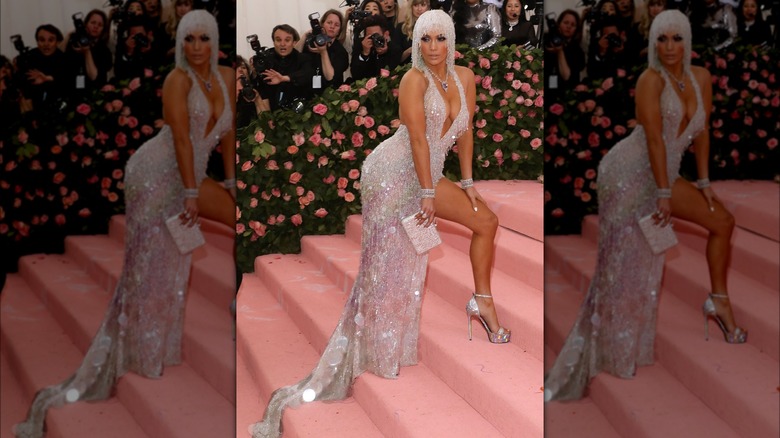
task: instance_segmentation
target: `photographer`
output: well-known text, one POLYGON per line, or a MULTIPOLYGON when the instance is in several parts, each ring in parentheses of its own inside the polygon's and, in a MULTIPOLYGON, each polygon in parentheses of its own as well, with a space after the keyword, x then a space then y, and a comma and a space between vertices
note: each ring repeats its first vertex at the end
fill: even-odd
POLYGON ((37 47, 20 55, 17 59, 17 81, 22 95, 21 104, 21 112, 36 111, 48 109, 56 109, 64 98, 68 97, 73 88, 72 76, 67 66, 65 54, 58 48, 58 44, 63 41, 63 35, 58 28, 50 24, 38 26, 35 33, 37 47))
POLYGON ((153 48, 154 32, 150 24, 147 20, 140 18, 136 18, 128 21, 125 34, 121 35, 117 48, 115 66, 115 76, 118 80, 131 79, 137 77, 143 77, 145 69, 157 70, 162 62, 159 55, 153 48))
POLYGON ((360 44, 355 46, 353 53, 350 67, 352 76, 355 80, 378 76, 382 67, 392 71, 400 62, 401 54, 399 47, 391 43, 390 36, 390 31, 387 21, 381 16, 375 15, 364 19, 361 23, 363 27, 359 37, 360 44))
POLYGON ((325 87, 339 87, 344 81, 344 73, 349 67, 349 56, 342 44, 345 36, 345 18, 338 10, 330 9, 317 20, 315 14, 309 15, 312 30, 308 31, 296 47, 300 51, 308 58, 314 74, 311 86, 314 94, 320 94, 325 87))
POLYGON ((109 32, 108 20, 106 15, 103 11, 95 9, 90 11, 83 19, 80 14, 73 14, 73 19, 75 30, 69 34, 62 47, 65 51, 75 80, 74 87, 79 89, 99 87, 105 84, 113 64, 111 53, 107 45, 109 32))
POLYGON ((613 17, 607 16, 594 23, 591 28, 593 37, 591 46, 588 52, 587 70, 588 78, 592 80, 597 80, 615 76, 617 69, 625 69, 629 66, 628 57, 631 55, 626 51, 625 44, 625 31, 619 27, 619 22, 613 17))
POLYGON ((561 90, 572 88, 580 82, 580 73, 585 65, 585 56, 581 46, 582 31, 579 16, 574 10, 566 9, 558 17, 556 22, 552 13, 546 16, 548 31, 543 38, 545 54, 545 69, 549 68, 549 73, 545 71, 545 94, 555 93, 561 90))
MULTIPOLYGON (((359 31, 361 28, 361 22, 366 18, 373 15, 381 15, 382 7, 379 0, 363 0, 357 8, 350 6, 345 13, 348 23, 346 31, 346 35, 343 43, 347 53, 351 55, 354 51, 354 48, 360 45, 358 38, 359 31)), ((353 2, 356 0, 349 0, 353 2)))
POLYGON ((236 57, 236 100, 236 124, 237 130, 246 127, 253 120, 255 120, 260 112, 269 110, 268 101, 263 101, 259 94, 255 88, 255 78, 250 65, 241 55, 236 57))
POLYGON ((283 108, 294 108, 301 101, 311 97, 312 70, 308 59, 300 54, 294 46, 300 39, 298 32, 288 24, 274 26, 272 33, 272 39, 275 45, 272 52, 268 51, 257 53, 253 59, 263 55, 264 60, 262 68, 258 68, 258 62, 254 63, 259 85, 259 92, 265 105, 272 110, 283 108))

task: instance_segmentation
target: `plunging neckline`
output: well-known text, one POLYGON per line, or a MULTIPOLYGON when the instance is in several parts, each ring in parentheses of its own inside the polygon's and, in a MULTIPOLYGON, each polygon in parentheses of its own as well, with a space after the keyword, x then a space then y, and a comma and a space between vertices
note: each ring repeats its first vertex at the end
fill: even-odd
MULTIPOLYGON (((692 72, 690 70, 687 75, 691 82, 695 97, 696 105, 693 115, 689 118, 681 132, 679 124, 677 127, 677 133, 675 139, 683 138, 697 115, 701 105, 700 98, 700 92, 699 87, 692 72)), ((674 86, 673 82, 674 78, 672 78, 670 73, 663 69, 664 78, 666 83, 666 87, 670 87, 672 92, 676 97, 680 109, 681 119, 681 124, 683 120, 683 116, 687 116, 686 106, 681 93, 678 93, 674 86)))
MULTIPOLYGON (((205 132, 207 127, 204 127, 204 134, 202 138, 209 138, 214 132, 218 125, 221 121, 222 117, 225 113, 227 102, 226 90, 222 80, 221 76, 218 72, 214 75, 217 77, 217 81, 222 91, 224 103, 222 111, 211 128, 207 133, 205 132)), ((209 115, 208 120, 211 120, 215 110, 214 110, 213 106, 209 100, 209 96, 204 92, 203 87, 196 77, 195 84, 206 102, 209 109, 209 115)), ((194 71, 190 70, 194 75, 196 75, 194 71)))
MULTIPOLYGON (((439 140, 440 141, 446 138, 455 124, 456 120, 459 118, 464 106, 464 97, 462 85, 457 75, 457 73, 453 72, 452 76, 455 82, 456 87, 458 90, 459 99, 461 104, 461 107, 455 117, 451 121, 449 127, 440 135, 439 140)), ((445 120, 450 120, 449 102, 442 93, 437 85, 432 73, 428 69, 429 77, 429 84, 432 84, 445 107, 447 116, 445 120)))

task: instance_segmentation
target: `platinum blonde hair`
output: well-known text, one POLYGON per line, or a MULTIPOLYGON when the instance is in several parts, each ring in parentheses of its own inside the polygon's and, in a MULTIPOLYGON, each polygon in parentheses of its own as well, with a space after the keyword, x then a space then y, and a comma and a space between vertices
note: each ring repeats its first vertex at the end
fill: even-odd
POLYGON ((678 10, 665 10, 655 17, 650 28, 648 50, 648 66, 659 71, 664 68, 658 57, 656 46, 659 35, 669 32, 675 32, 680 34, 683 38, 684 48, 683 67, 686 74, 690 70, 692 49, 691 44, 692 35, 690 24, 688 17, 678 10))
POLYGON ((412 67, 422 71, 428 70, 423 58, 420 45, 421 38, 427 34, 433 38, 441 34, 445 35, 447 46, 447 55, 446 62, 448 71, 452 71, 454 67, 455 37, 455 31, 452 18, 442 10, 429 10, 422 14, 418 19, 415 24, 412 41, 412 67))
POLYGON ((183 16, 177 29, 176 38, 176 43, 175 62, 176 66, 186 70, 190 70, 189 64, 184 53, 184 48, 185 38, 194 31, 204 32, 209 36, 211 49, 210 68, 214 73, 218 72, 219 34, 216 20, 213 15, 203 10, 192 10, 183 16))

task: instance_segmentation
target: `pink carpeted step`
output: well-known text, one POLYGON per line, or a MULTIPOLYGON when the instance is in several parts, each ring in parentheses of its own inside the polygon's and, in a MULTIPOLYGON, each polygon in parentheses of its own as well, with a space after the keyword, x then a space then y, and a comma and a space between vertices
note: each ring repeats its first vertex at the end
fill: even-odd
POLYGON ((738 226, 768 238, 776 242, 780 241, 780 185, 772 181, 731 180, 713 182, 713 188, 716 193, 735 217, 738 226))
MULTIPOLYGON (((46 386, 61 382, 76 369, 83 359, 83 355, 63 332, 34 292, 19 274, 9 274, 2 294, 0 309, 0 332, 2 336, 2 354, 8 361, 8 368, 4 369, 1 376, 3 391, 16 385, 21 394, 23 408, 16 406, 7 413, 16 413, 13 418, 6 417, 7 404, 3 401, 3 414, 2 435, 11 437, 11 427, 23 419, 36 391, 46 386)), ((48 437, 73 437, 102 436, 141 438, 148 436, 117 398, 98 403, 78 403, 51 410, 47 417, 48 437)))
MULTIPOLYGON (((731 304, 738 322, 749 330, 748 343, 757 347, 777 361, 780 355, 778 341, 780 330, 780 295, 741 273, 732 271, 729 276, 729 288, 732 292, 731 304)), ((692 309, 698 312, 710 289, 706 262, 701 255, 690 249, 679 245, 667 252, 663 289, 677 296, 692 309)), ((579 290, 586 291, 596 262, 596 245, 578 236, 548 236, 547 261, 553 268, 557 269, 579 290)))
MULTIPOLYGON (((756 234, 737 225, 732 236, 732 252, 729 265, 730 270, 739 272, 763 284, 772 290, 780 290, 780 277, 778 273, 780 269, 780 243, 756 234)), ((704 256, 706 249, 706 241, 708 233, 705 229, 688 221, 674 220, 674 229, 680 244, 692 249, 704 256)), ((598 240, 598 215, 589 215, 583 220, 582 236, 595 244, 598 240)))
MULTIPOLYGON (((516 280, 499 270, 493 270, 491 284, 496 300, 496 305, 501 324, 524 335, 513 341, 519 346, 541 361, 542 357, 543 296, 541 292, 516 280)), ((301 255, 309 259, 315 268, 320 270, 345 293, 349 292, 356 277, 359 265, 360 245, 351 240, 337 234, 337 236, 307 236, 302 239, 302 251, 301 255)), ((441 296, 456 309, 463 309, 474 290, 474 283, 468 256, 444 244, 430 251, 428 273, 426 283, 429 290, 441 296)))
MULTIPOLYGON (((511 436, 521 430, 541 432, 541 361, 521 352, 515 345, 497 346, 488 343, 479 328, 475 328, 475 342, 468 342, 463 312, 449 306, 437 296, 429 294, 424 300, 420 339, 421 356, 430 370, 445 382, 507 436, 511 436), (517 392, 506 392, 507 386, 520 388, 517 392), (489 372, 475 373, 480 368, 489 372)), ((273 292, 280 294, 279 299, 300 329, 318 350, 322 349, 341 313, 346 295, 324 275, 307 259, 301 256, 264 256, 256 261, 256 273, 273 292)))
MULTIPOLYGON (((543 290, 543 261, 544 243, 521 234, 499 226, 495 241, 495 247, 493 269, 503 271, 519 281, 539 290, 543 290)), ((472 233, 465 227, 454 222, 438 219, 438 230, 443 242, 465 254, 469 254, 469 249, 472 233)), ((362 215, 353 215, 348 218, 346 225, 346 237, 360 245, 362 233, 362 215)))
MULTIPOLYGON (((0 411, 0 438, 13 438, 12 429, 15 424, 23 420, 29 407, 29 402, 28 397, 24 393, 18 381, 14 378, 13 373, 4 350, 0 350, 0 405, 2 408, 0 411)), ((4 306, 0 304, 0 312, 4 306)))
MULTIPOLYGON (((763 436, 780 431, 776 415, 780 406, 770 390, 776 383, 778 362, 751 345, 729 345, 716 336, 707 343, 701 337, 701 314, 695 309, 683 303, 664 287, 661 297, 658 315, 656 347, 656 357, 670 375, 705 403, 707 407, 728 423, 731 428, 745 436, 763 436)), ((547 266, 546 308, 555 310, 546 314, 546 341, 555 351, 559 350, 574 320, 584 294, 566 283, 564 277, 557 273, 553 266, 547 266)), ((593 270, 592 265, 582 276, 590 278, 593 270)), ((551 242, 558 248, 558 238, 549 238, 551 242)), ((552 250, 549 255, 557 256, 552 250)))
POLYGON ((488 181, 478 181, 474 184, 493 212, 499 217, 499 222, 502 226, 540 241, 544 241, 543 195, 544 185, 534 180, 519 180, 509 181, 492 180, 488 181))
MULTIPOLYGON (((292 384, 306 376, 319 358, 319 354, 300 332, 298 328, 267 289, 265 284, 255 275, 245 274, 239 294, 237 317, 237 371, 236 382, 238 394, 236 416, 238 436, 242 437, 250 425, 261 420, 271 392, 279 387, 292 384)), ((285 411, 283 422, 285 437, 321 437, 378 438, 383 436, 359 404, 351 398, 339 403, 314 403, 285 411)))
MULTIPOLYGON (((82 351, 86 351, 102 319, 108 302, 113 294, 113 289, 108 290, 95 284, 90 276, 67 256, 79 251, 86 254, 95 246, 95 236, 75 236, 66 238, 67 255, 25 256, 20 261, 20 272, 38 294, 46 299, 47 306, 63 329, 82 351)), ((231 338, 230 314, 227 308, 222 312, 197 293, 190 293, 185 313, 183 344, 184 359, 221 393, 226 400, 234 400, 235 388, 233 378, 234 372, 234 348, 231 338)), ((93 270, 100 269, 98 276, 109 279, 111 284, 116 283, 121 262, 114 257, 102 259, 93 257, 93 270)), ((103 239, 103 243, 109 247, 118 245, 110 239, 103 239)))

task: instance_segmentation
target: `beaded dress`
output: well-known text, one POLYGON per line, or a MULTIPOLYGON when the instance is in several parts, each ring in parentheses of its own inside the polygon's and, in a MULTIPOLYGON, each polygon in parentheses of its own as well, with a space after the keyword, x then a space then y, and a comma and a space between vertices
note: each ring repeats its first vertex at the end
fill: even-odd
MULTIPOLYGON (((613 147, 600 163, 598 171, 599 231, 597 264, 590 286, 575 322, 554 364, 545 378, 545 400, 566 400, 582 398, 590 379, 602 371, 624 378, 633 378, 637 366, 652 365, 657 306, 663 272, 664 254, 654 255, 638 225, 637 219, 654 212, 656 208, 656 183, 651 169, 644 126, 639 125, 628 137, 613 147)), ((660 15, 654 20, 650 35, 650 67, 660 72, 666 82, 660 97, 667 170, 670 188, 678 177, 682 155, 696 135, 705 128, 705 111, 699 86, 690 69, 690 29, 685 16, 677 11, 667 11, 680 15, 664 18, 660 15), (683 103, 675 90, 676 84, 657 60, 654 41, 670 27, 674 29, 687 28, 687 33, 679 31, 685 40, 684 71, 694 88, 697 106, 694 115, 683 128, 683 103), (685 20, 684 24, 674 19, 685 20)))
POLYGON ((453 11, 453 20, 460 20, 463 24, 463 30, 462 41, 458 39, 458 43, 465 43, 472 47, 480 50, 484 50, 493 46, 497 43, 502 35, 501 16, 499 10, 495 5, 487 3, 477 3, 473 5, 464 5, 461 12, 454 8, 453 11))
MULTIPOLYGON (((81 365, 72 376, 61 383, 39 390, 24 422, 15 426, 15 434, 19 437, 43 437, 43 423, 48 409, 81 400, 99 400, 109 398, 118 378, 129 371, 151 378, 161 377, 164 367, 181 363, 181 343, 186 292, 190 274, 191 254, 181 255, 164 222, 166 218, 181 213, 184 200, 184 188, 178 166, 171 130, 166 124, 157 135, 141 146, 127 162, 125 172, 126 228, 124 266, 103 321, 94 338, 81 365)), ((208 157, 222 136, 232 129, 233 119, 227 87, 217 69, 217 49, 212 50, 212 75, 218 78, 225 104, 224 110, 210 132, 205 132, 212 111, 197 79, 189 67, 183 54, 183 39, 194 29, 205 29, 211 39, 212 48, 218 47, 217 23, 208 12, 194 11, 187 14, 178 27, 176 56, 177 66, 185 70, 193 81, 187 99, 190 138, 192 142, 195 174, 198 183, 205 178, 208 157)))
MULTIPOLYGON (((364 370, 388 379, 397 379, 400 367, 416 364, 419 321, 428 254, 418 255, 403 228, 400 219, 420 211, 420 188, 413 161, 409 133, 405 125, 401 125, 393 136, 382 143, 367 157, 363 165, 361 179, 362 219, 362 248, 358 274, 339 321, 318 363, 311 374, 297 384, 278 389, 273 393, 262 422, 254 424, 251 431, 254 438, 278 437, 281 433, 281 421, 284 407, 299 405, 304 400, 340 400, 349 396, 353 382, 364 370)), ((463 87, 454 71, 454 32, 450 17, 442 11, 430 11, 422 14, 415 27, 413 39, 413 67, 423 71, 429 84, 424 96, 426 119, 426 137, 429 145, 431 174, 434 185, 441 178, 445 157, 454 143, 469 127, 469 115, 463 87), (445 29, 448 46, 448 70, 457 87, 461 104, 459 113, 448 129, 443 132, 447 116, 446 104, 421 56, 419 39, 431 29, 445 29)))

